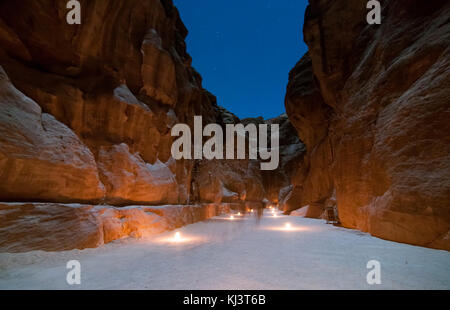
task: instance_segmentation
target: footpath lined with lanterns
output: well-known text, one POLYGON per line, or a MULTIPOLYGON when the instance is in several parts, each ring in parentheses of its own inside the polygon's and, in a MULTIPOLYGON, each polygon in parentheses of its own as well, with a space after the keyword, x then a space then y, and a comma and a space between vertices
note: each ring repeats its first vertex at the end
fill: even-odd
POLYGON ((449 273, 444 272, 450 268, 450 253, 382 240, 361 232, 325 224, 326 220, 309 219, 296 216, 287 216, 275 208, 233 210, 205 221, 185 226, 179 229, 147 238, 121 240, 93 249, 51 253, 37 252, 22 254, 0 254, 0 267, 9 271, 0 277, 0 289, 7 284, 9 289, 78 289, 182 289, 195 290, 199 289, 248 290, 275 289, 366 289, 371 288, 394 289, 445 289, 450 283, 449 273), (68 287, 65 277, 67 272, 66 263, 70 260, 79 260, 82 271, 80 287, 68 287), (367 281, 367 261, 376 260, 381 264, 381 285, 372 288, 367 281), (431 260, 433 264, 425 264, 431 260))

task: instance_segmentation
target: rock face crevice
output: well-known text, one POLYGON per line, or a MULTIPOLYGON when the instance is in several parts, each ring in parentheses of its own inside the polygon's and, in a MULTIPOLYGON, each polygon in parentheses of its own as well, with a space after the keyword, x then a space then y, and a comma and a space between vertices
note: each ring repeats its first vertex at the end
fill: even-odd
POLYGON ((345 227, 356 228, 386 239, 418 245, 450 250, 450 179, 449 118, 450 114, 449 95, 449 83, 450 9, 448 2, 444 1, 416 6, 406 1, 382 1, 382 24, 371 26, 364 21, 367 13, 364 1, 310 1, 305 20, 304 35, 309 51, 291 72, 286 99, 286 107, 289 117, 307 148, 307 156, 294 181, 291 197, 286 201, 285 208, 289 211, 303 206, 316 204, 322 207, 336 199, 340 220, 345 227))

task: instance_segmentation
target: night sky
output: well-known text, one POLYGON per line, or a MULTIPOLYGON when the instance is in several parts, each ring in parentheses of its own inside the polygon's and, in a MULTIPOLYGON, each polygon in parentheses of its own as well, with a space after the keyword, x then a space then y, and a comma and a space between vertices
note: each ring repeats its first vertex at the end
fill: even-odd
POLYGON ((284 98, 289 72, 308 49, 303 41, 302 28, 307 0, 174 0, 175 5, 179 8, 181 17, 189 31, 187 39, 188 51, 193 58, 193 65, 203 77, 203 86, 217 96, 218 104, 226 108, 241 118, 261 116, 268 119, 285 113, 284 98))

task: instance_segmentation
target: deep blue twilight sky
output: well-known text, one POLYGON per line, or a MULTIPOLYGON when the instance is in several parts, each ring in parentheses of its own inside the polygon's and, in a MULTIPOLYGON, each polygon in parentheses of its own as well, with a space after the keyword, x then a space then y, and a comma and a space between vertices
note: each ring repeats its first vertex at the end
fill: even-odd
POLYGON ((268 118, 275 117, 285 112, 284 99, 289 72, 308 49, 303 42, 302 29, 307 0, 173 0, 180 12, 181 17, 189 31, 187 39, 188 51, 193 59, 193 65, 203 77, 203 86, 217 96, 218 104, 226 108, 241 118, 261 116, 268 118))

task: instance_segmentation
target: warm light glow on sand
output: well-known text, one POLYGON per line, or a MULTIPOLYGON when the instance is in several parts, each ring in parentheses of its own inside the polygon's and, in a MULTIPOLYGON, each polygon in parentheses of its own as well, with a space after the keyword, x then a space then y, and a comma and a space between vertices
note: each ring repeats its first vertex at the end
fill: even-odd
POLYGON ((264 230, 278 231, 285 232, 294 232, 305 231, 309 231, 314 230, 308 227, 292 225, 291 223, 285 223, 285 224, 281 226, 277 226, 265 227, 264 230))
POLYGON ((186 236, 181 234, 181 232, 175 232, 172 236, 159 238, 153 239, 153 241, 159 243, 178 244, 185 244, 202 241, 202 238, 191 236, 186 236))
POLYGON ((277 214, 273 214, 274 219, 275 218, 279 216, 277 214))
POLYGON ((237 215, 240 216, 241 216, 241 213, 239 211, 237 215))
POLYGON ((239 214, 229 214, 231 215, 226 215, 228 216, 218 218, 218 219, 223 220, 237 222, 237 221, 241 221, 245 220, 244 216, 243 215, 239 216, 239 214))

